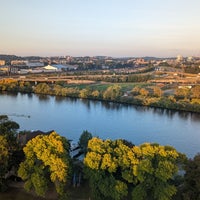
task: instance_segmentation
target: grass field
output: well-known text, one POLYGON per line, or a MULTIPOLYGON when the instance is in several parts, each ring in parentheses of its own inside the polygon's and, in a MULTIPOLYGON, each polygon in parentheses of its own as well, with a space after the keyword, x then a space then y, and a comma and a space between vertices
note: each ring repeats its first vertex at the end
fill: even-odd
POLYGON ((113 85, 116 84, 120 86, 121 86, 122 91, 124 92, 132 90, 135 86, 144 87, 152 85, 153 84, 145 83, 94 83, 92 84, 67 84, 66 87, 75 87, 79 89, 83 89, 88 87, 92 89, 92 90, 105 91, 108 87, 113 85))

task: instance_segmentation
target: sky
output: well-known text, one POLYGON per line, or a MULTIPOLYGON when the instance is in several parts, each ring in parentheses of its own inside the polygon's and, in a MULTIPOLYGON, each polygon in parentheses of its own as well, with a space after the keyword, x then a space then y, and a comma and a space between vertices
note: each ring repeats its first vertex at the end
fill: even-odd
POLYGON ((75 56, 102 56, 125 57, 140 57, 145 56, 168 57, 174 57, 178 55, 189 56, 200 56, 200 0, 0 0, 0 54, 12 54, 20 56, 64 56, 68 55, 75 56))

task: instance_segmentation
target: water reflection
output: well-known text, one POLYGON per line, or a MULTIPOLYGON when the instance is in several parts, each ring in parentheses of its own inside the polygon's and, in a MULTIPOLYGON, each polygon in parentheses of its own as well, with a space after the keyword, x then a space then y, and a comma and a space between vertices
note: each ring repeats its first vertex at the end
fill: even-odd
POLYGON ((55 96, 55 102, 59 104, 60 103, 64 103, 62 102, 66 101, 66 98, 61 96, 55 96))
POLYGON ((191 113, 190 117, 191 117, 192 120, 196 122, 200 122, 200 114, 195 113, 191 113))
POLYGON ((108 110, 120 110, 118 109, 122 108, 122 104, 110 102, 102 101, 101 103, 101 107, 102 106, 108 110))
POLYGON ((78 99, 74 97, 70 97, 72 98, 68 97, 66 98, 68 102, 75 103, 79 100, 78 99))
POLYGON ((136 144, 140 144, 144 142, 156 142, 162 144, 168 144, 176 147, 179 151, 192 156, 199 151, 200 141, 199 133, 200 125, 200 114, 185 112, 181 112, 158 108, 154 108, 101 101, 94 101, 83 99, 60 97, 54 97, 45 95, 25 94, 5 94, 0 95, 0 112, 4 114, 10 114, 13 120, 20 124, 21 130, 39 130, 48 131, 53 129, 62 135, 75 141, 78 141, 79 137, 83 130, 87 130, 100 137, 105 138, 113 138, 111 139, 123 138, 136 144))
POLYGON ((149 107, 144 106, 132 105, 132 108, 133 106, 135 110, 139 112, 145 112, 149 110, 149 107))
POLYGON ((49 95, 37 94, 38 99, 42 102, 48 102, 50 100, 50 96, 49 95))
POLYGON ((88 110, 90 110, 91 106, 91 101, 86 99, 80 99, 83 104, 85 105, 88 110))
POLYGON ((29 99, 32 99, 33 98, 33 94, 32 93, 28 93, 27 95, 29 99))
POLYGON ((177 112, 178 111, 168 110, 170 109, 165 109, 165 113, 169 118, 173 118, 177 112))
POLYGON ((18 94, 18 92, 9 93, 6 91, 0 91, 0 95, 6 95, 7 96, 16 98, 18 94))

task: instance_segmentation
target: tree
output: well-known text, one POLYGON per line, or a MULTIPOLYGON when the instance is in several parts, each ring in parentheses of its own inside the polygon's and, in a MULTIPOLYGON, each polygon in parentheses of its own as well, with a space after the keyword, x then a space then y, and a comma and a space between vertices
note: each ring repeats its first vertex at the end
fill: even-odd
POLYGON ((188 88, 177 88, 175 92, 175 97, 179 99, 185 99, 183 98, 187 99, 188 98, 190 93, 190 89, 188 88))
POLYGON ((79 139, 79 142, 78 142, 80 149, 81 147, 81 152, 85 154, 83 155, 85 155, 87 151, 88 142, 91 138, 92 140, 92 134, 86 130, 84 130, 79 139))
POLYGON ((106 90, 103 94, 103 98, 107 100, 116 100, 122 95, 121 91, 121 87, 118 85, 114 85, 109 87, 106 89, 106 90))
POLYGON ((55 84, 53 87, 53 94, 56 95, 62 95, 62 86, 55 84))
POLYGON ((196 99, 200 98, 200 85, 198 85, 194 86, 191 90, 192 96, 192 98, 198 98, 196 99))
POLYGON ((89 180, 89 182, 92 192, 94 199, 100 200, 103 199, 114 199, 119 200, 127 196, 128 192, 128 187, 126 183, 122 181, 120 176, 118 175, 117 170, 121 161, 123 157, 120 158, 118 154, 121 152, 119 147, 120 143, 123 147, 128 147, 123 144, 122 140, 116 141, 106 140, 104 141, 95 137, 88 141, 88 151, 84 160, 85 167, 84 171, 86 176, 89 180))
POLYGON ((140 90, 141 88, 137 86, 133 88, 132 91, 131 91, 133 95, 139 95, 140 90))
POLYGON ((178 170, 178 164, 179 153, 174 148, 166 146, 161 146, 157 144, 152 144, 146 143, 140 146, 127 145, 123 140, 106 140, 104 141, 98 138, 92 138, 88 143, 88 151, 84 160, 86 177, 89 179, 90 186, 96 199, 120 199, 127 197, 128 191, 132 191, 132 195, 133 199, 147 200, 147 198, 151 200, 170 200, 176 192, 175 186, 171 184, 172 179, 178 170))
POLYGON ((0 135, 5 137, 6 140, 8 144, 7 144, 9 151, 8 169, 9 170, 14 167, 17 168, 18 168, 19 162, 21 162, 21 159, 23 156, 20 158, 19 158, 18 154, 21 150, 21 148, 19 144, 17 143, 17 139, 16 134, 17 136, 17 131, 19 128, 20 127, 19 124, 13 121, 9 120, 8 116, 6 115, 0 115, 0 135))
POLYGON ((89 88, 85 88, 81 90, 80 91, 79 97, 82 98, 88 98, 91 94, 91 89, 89 88))
POLYGON ((21 160, 20 159, 17 154, 20 150, 20 146, 17 143, 16 137, 17 131, 18 128, 19 130, 19 125, 15 122, 14 121, 10 121, 7 115, 0 115, 0 190, 3 189, 3 190, 6 189, 6 183, 5 185, 6 179, 6 174, 9 170, 18 168, 18 165, 21 160))
POLYGON ((158 87, 153 87, 153 95, 156 97, 161 97, 163 93, 161 89, 158 87))
POLYGON ((198 154, 193 158, 195 159, 189 159, 186 165, 185 170, 184 180, 183 195, 183 199, 185 200, 196 199, 200 199, 200 154, 198 154))
POLYGON ((5 136, 0 135, 0 191, 2 191, 6 189, 5 180, 5 175, 8 170, 9 153, 8 151, 9 147, 8 149, 8 143, 5 137, 5 136))
POLYGON ((66 88, 66 92, 65 90, 66 96, 73 97, 77 97, 79 94, 79 89, 77 88, 69 87, 71 88, 66 88))
POLYGON ((100 95, 100 92, 98 90, 94 90, 91 95, 93 95, 91 96, 97 99, 100 95))
POLYGON ((53 183, 55 187, 58 194, 63 195, 64 193, 64 188, 66 184, 70 174, 70 165, 69 148, 70 150, 69 142, 63 137, 59 136, 56 132, 53 132, 49 135, 39 135, 28 142, 24 148, 25 158, 24 162, 21 163, 18 171, 18 175, 25 181, 25 186, 24 184, 25 189, 29 191, 33 188, 39 196, 44 196, 48 189, 51 183, 53 183))
POLYGON ((40 83, 34 88, 34 92, 36 93, 43 94, 50 94, 51 89, 49 85, 46 83, 40 83))
POLYGON ((176 192, 175 186, 170 183, 174 176, 178 170, 178 163, 179 154, 174 148, 166 146, 161 146, 157 144, 151 144, 147 143, 142 145, 138 148, 139 147, 134 147, 136 151, 136 156, 140 161, 135 169, 135 173, 137 182, 136 187, 133 188, 132 197, 136 199, 144 200, 148 198, 150 200, 168 200, 172 199, 172 197, 176 192))
POLYGON ((141 88, 139 92, 140 94, 141 95, 145 97, 148 96, 149 93, 148 90, 147 90, 143 88, 141 88))
POLYGON ((8 143, 10 151, 12 151, 17 148, 16 143, 16 137, 17 131, 20 127, 19 124, 13 121, 9 120, 8 116, 6 115, 0 115, 0 135, 5 136, 6 139, 8 143))

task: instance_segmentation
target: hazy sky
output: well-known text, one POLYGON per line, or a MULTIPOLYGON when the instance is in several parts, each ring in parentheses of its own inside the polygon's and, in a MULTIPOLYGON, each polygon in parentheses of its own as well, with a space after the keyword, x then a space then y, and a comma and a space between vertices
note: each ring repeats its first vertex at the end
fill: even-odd
POLYGON ((179 54, 186 56, 200 56, 200 0, 0 0, 0 54, 31 55, 49 56, 53 55, 92 56, 96 55, 119 56, 153 56, 162 57, 175 56, 179 54))

